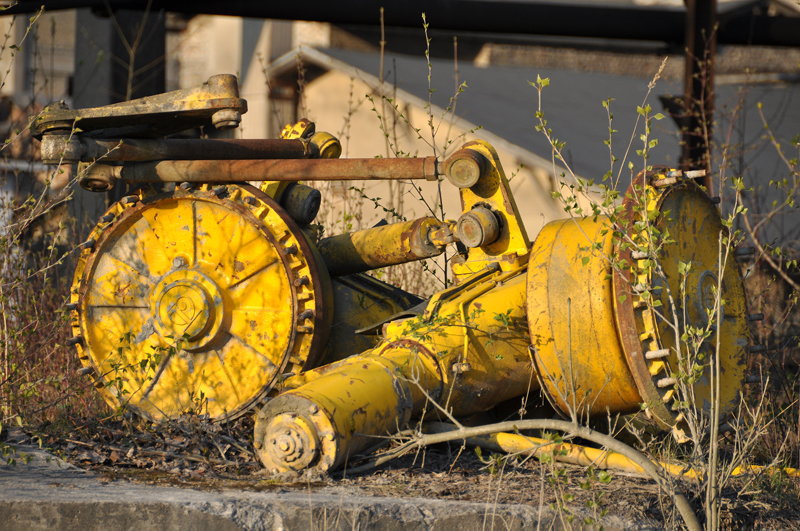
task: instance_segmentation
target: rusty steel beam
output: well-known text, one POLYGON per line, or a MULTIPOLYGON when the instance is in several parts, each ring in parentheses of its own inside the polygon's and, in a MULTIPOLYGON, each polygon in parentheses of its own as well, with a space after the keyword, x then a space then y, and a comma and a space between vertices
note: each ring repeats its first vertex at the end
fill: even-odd
POLYGON ((300 159, 314 155, 318 150, 312 143, 296 139, 106 139, 83 138, 70 140, 66 136, 45 135, 42 140, 42 160, 48 164, 87 162, 93 162, 99 160, 103 162, 173 160, 202 160, 300 159))
POLYGON ((687 6, 685 72, 684 81, 684 115, 686 119, 686 127, 682 132, 681 168, 685 171, 692 170, 705 170, 705 175, 698 180, 711 194, 711 144, 714 104, 714 66, 717 40, 716 23, 717 0, 684 0, 687 6))
MULTIPOLYGON (((392 27, 421 28, 421 13, 425 13, 433 29, 444 31, 531 35, 545 35, 613 39, 628 39, 679 43, 684 41, 686 11, 667 7, 599 5, 588 2, 575 3, 524 2, 505 0, 472 0, 466 3, 449 0, 410 0, 386 11, 386 25, 392 27)), ((189 5, 183 0, 155 0, 152 5, 153 10, 291 20, 304 20, 346 25, 378 25, 377 7, 369 0, 352 0, 344 10, 338 3, 320 0, 308 0, 304 2, 272 2, 197 0, 189 5)), ((719 42, 723 44, 786 46, 800 46, 800 17, 772 16, 760 12, 758 3, 754 2, 744 8, 720 17, 719 42)), ((35 12, 44 4, 47 11, 80 7, 145 9, 147 0, 22 0, 2 13, 11 14, 35 12)))
POLYGON ((353 180, 412 180, 421 179, 435 181, 441 173, 436 157, 389 159, 305 159, 283 160, 209 160, 194 161, 184 160, 149 162, 132 162, 117 166, 93 164, 81 180, 81 187, 101 192, 118 180, 129 182, 147 182, 180 183, 184 182, 221 184, 249 181, 330 181, 353 180))

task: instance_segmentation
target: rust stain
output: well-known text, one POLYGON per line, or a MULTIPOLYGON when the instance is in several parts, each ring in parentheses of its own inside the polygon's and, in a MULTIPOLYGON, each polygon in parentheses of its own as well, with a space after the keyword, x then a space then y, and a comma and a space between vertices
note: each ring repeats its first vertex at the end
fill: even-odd
POLYGON ((117 297, 121 298, 123 304, 125 304, 133 299, 133 296, 131 292, 131 282, 129 281, 124 284, 120 284, 115 291, 117 297))

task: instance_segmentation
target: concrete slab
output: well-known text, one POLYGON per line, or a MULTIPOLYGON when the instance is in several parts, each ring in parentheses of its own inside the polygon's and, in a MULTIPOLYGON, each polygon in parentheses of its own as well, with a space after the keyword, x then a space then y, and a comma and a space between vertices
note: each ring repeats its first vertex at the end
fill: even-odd
MULTIPOLYGON (((414 498, 386 498, 348 495, 342 488, 326 487, 309 492, 260 492, 237 490, 207 491, 149 485, 122 480, 112 481, 68 464, 38 449, 18 446, 19 451, 33 454, 33 459, 27 464, 19 463, 15 466, 0 466, 0 530, 120 531, 124 530, 193 531, 302 531, 354 530, 403 531, 432 530, 443 531, 564 529, 557 515, 547 507, 520 505, 499 505, 414 498)), ((658 528, 609 516, 603 520, 606 530, 654 530, 658 528)))

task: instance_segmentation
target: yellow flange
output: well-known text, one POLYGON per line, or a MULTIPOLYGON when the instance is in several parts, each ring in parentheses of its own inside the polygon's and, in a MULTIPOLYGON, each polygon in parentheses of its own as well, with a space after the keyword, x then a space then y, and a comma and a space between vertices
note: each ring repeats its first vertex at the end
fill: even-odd
POLYGON ((543 228, 532 247, 529 268, 528 319, 538 372, 552 404, 564 414, 599 415, 636 412, 641 407, 662 429, 672 429, 681 440, 681 401, 688 401, 709 412, 711 369, 719 357, 721 412, 724 418, 735 407, 744 376, 744 356, 748 335, 744 289, 739 269, 732 256, 722 256, 722 266, 718 254, 723 225, 714 203, 690 180, 666 179, 664 171, 639 176, 626 193, 620 222, 615 226, 603 217, 553 222, 543 228), (698 354, 688 353, 686 341, 679 338, 691 328, 712 330, 698 354), (719 272, 723 307, 717 330, 709 323, 709 312, 713 311, 719 272), (698 374, 687 374, 687 363, 679 364, 679 355, 684 361, 692 357, 698 374), (690 264, 685 276, 679 264, 690 264), (623 269, 611 270, 615 259, 623 269), (677 330, 669 324, 677 317, 677 330))
POLYGON ((83 363, 94 370, 92 375, 106 400, 114 406, 125 405, 150 418, 173 418, 193 408, 216 420, 237 417, 255 405, 282 379, 315 365, 324 348, 332 317, 330 281, 315 251, 297 225, 273 200, 252 186, 244 185, 158 193, 139 192, 112 206, 79 258, 72 292, 74 337, 83 363))

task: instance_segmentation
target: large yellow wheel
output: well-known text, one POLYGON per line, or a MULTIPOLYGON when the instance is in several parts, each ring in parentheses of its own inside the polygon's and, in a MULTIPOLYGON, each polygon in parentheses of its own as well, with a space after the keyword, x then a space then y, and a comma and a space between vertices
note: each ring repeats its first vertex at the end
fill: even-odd
POLYGON ((315 365, 323 349, 330 324, 330 283, 327 273, 305 235, 278 204, 254 187, 242 185, 154 194, 141 192, 112 206, 82 252, 76 270, 72 296, 74 342, 82 360, 106 400, 114 406, 124 405, 147 418, 175 418, 188 410, 198 411, 214 420, 233 419, 250 409, 284 378, 315 365))

